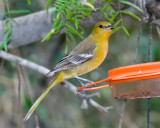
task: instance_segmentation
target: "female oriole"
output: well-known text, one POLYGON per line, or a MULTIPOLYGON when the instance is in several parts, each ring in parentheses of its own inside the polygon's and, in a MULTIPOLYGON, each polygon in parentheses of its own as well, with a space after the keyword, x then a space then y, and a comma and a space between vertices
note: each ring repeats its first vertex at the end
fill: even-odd
POLYGON ((36 108, 47 94, 50 90, 52 88, 56 85, 63 81, 65 79, 76 77, 89 72, 93 70, 99 66, 102 63, 106 56, 108 51, 108 40, 111 33, 111 29, 115 28, 114 27, 114 26, 107 22, 98 22, 94 27, 91 33, 86 39, 81 42, 65 57, 50 71, 49 75, 52 75, 53 77, 52 81, 51 82, 48 86, 48 87, 37 100, 30 109, 26 116, 25 116, 24 120, 28 120, 36 108))

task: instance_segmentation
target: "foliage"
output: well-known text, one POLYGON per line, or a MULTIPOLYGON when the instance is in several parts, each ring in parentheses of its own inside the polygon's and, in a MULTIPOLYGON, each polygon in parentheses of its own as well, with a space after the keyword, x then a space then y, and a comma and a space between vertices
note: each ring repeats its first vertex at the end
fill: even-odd
POLYGON ((125 34, 129 36, 129 32, 128 31, 124 25, 122 25, 123 20, 122 18, 122 14, 128 15, 140 21, 141 19, 139 17, 132 13, 128 11, 120 10, 120 3, 129 5, 130 6, 136 9, 141 12, 143 11, 137 6, 130 2, 122 0, 120 0, 118 4, 119 4, 119 11, 115 11, 112 7, 113 4, 115 4, 111 1, 113 0, 102 0, 102 2, 104 6, 102 7, 103 15, 105 18, 107 20, 116 27, 113 31, 113 33, 121 29, 125 31, 123 32, 127 33, 125 34), (116 17, 120 16, 120 18, 119 19, 116 17), (105 3, 107 4, 104 4, 105 3))
POLYGON ((139 7, 132 3, 128 1, 120 0, 120 3, 128 5, 134 8, 142 13, 142 11, 139 7))
POLYGON ((27 0, 28 5, 32 4, 31 3, 31 1, 29 0, 27 0))
POLYGON ((9 19, 5 21, 5 24, 7 28, 5 31, 5 34, 4 39, 1 45, 0 46, 0 50, 4 49, 7 53, 7 45, 11 40, 12 38, 11 37, 12 29, 10 25, 8 24, 12 21, 16 22, 12 19, 9 19))
MULTIPOLYGON (((10 11, 9 7, 8 0, 6 2, 7 10, 8 11, 3 14, 3 19, 7 19, 5 20, 5 24, 6 28, 4 38, 2 44, 0 46, 0 50, 4 49, 7 53, 7 47, 8 43, 12 40, 11 33, 12 35, 12 29, 11 22, 17 23, 16 22, 13 18, 11 18, 12 13, 13 14, 23 14, 30 13, 30 11, 28 10, 12 10, 10 11)), ((29 0, 28 1, 29 3, 29 0)))
POLYGON ((29 10, 9 10, 9 11, 4 13, 3 18, 3 19, 7 19, 5 18, 10 17, 11 14, 26 14, 32 12, 29 10))
MULTIPOLYGON (((50 38, 53 34, 57 34, 63 27, 65 29, 66 37, 66 48, 65 52, 67 53, 68 49, 68 44, 69 38, 73 40, 74 43, 76 43, 76 41, 74 35, 76 35, 80 37, 81 39, 85 39, 80 35, 83 33, 83 29, 80 25, 82 21, 82 19, 87 18, 90 16, 91 12, 95 10, 96 9, 92 8, 89 6, 87 6, 92 4, 88 3, 88 5, 83 4, 83 2, 79 0, 71 0, 67 1, 63 0, 56 0, 54 4, 55 8, 56 8, 53 15, 53 23, 54 23, 52 28, 50 32, 46 35, 42 41, 43 42, 50 39, 50 38)), ((47 7, 47 13, 48 11, 49 5, 51 4, 52 0, 48 0, 47 7)))

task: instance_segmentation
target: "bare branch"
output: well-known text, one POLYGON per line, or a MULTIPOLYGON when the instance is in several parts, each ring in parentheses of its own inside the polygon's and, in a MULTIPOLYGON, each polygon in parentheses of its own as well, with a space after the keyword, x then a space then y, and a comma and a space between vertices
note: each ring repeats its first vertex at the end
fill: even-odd
MULTIPOLYGON (((49 8, 49 14, 47 15, 45 10, 34 13, 19 17, 13 19, 17 22, 16 23, 12 22, 12 40, 8 46, 10 48, 12 48, 25 45, 31 43, 41 40, 47 33, 51 30, 53 22, 52 21, 52 16, 54 9, 55 8, 51 8, 50 10, 49 8)), ((3 41, 4 37, 4 30, 5 24, 3 27, 3 21, 0 21, 0 45, 3 41)))
POLYGON ((152 36, 152 23, 149 23, 149 37, 148 50, 148 62, 151 62, 151 50, 152 36))
POLYGON ((158 26, 156 24, 156 28, 159 39, 160 39, 160 30, 158 26))
MULTIPOLYGON (((148 62, 151 62, 151 50, 152 36, 152 24, 150 21, 149 26, 149 37, 148 50, 148 62)), ((150 128, 150 98, 148 98, 147 101, 148 104, 146 105, 148 106, 147 111, 147 128, 150 128)))
POLYGON ((121 111, 119 124, 118 128, 121 128, 122 126, 122 124, 124 116, 127 103, 127 99, 126 98, 123 102, 122 108, 121 111))
MULTIPOLYGON (((38 72, 43 75, 46 75, 50 70, 44 67, 32 62, 17 56, 7 53, 3 51, 0 51, 0 58, 1 58, 8 61, 16 63, 20 65, 28 68, 36 72, 38 72)), ((112 106, 106 107, 104 107, 102 106, 92 99, 91 99, 90 95, 89 97, 86 95, 82 95, 81 93, 77 92, 77 88, 72 84, 65 80, 62 83, 62 85, 75 95, 81 99, 85 99, 87 100, 87 104, 88 103, 92 106, 96 108, 101 112, 105 113, 109 112, 107 111, 112 108, 112 106)), ((97 97, 97 94, 96 95, 97 97)))
POLYGON ((16 63, 20 65, 28 68, 40 73, 41 74, 46 75, 50 70, 44 67, 30 61, 24 59, 20 57, 7 53, 1 50, 0 53, 0 58, 2 58, 9 61, 16 63))
POLYGON ((107 114, 109 112, 107 111, 114 108, 111 106, 104 107, 98 104, 98 103, 91 99, 89 99, 89 104, 90 104, 95 107, 103 114, 107 114))
POLYGON ((142 30, 142 22, 140 22, 139 25, 139 29, 137 38, 136 47, 135 55, 133 59, 132 64, 135 64, 136 62, 137 55, 138 51, 138 47, 140 42, 140 38, 142 30))
POLYGON ((21 128, 23 127, 23 122, 22 124, 23 120, 22 110, 21 97, 21 82, 20 73, 20 69, 21 68, 17 67, 17 71, 18 83, 18 108, 19 106, 18 110, 20 114, 19 113, 19 118, 18 127, 21 128))
POLYGON ((80 94, 82 93, 77 92, 77 88, 73 85, 67 81, 63 81, 62 83, 64 87, 68 89, 72 92, 78 97, 83 100, 83 99, 87 99, 89 104, 96 108, 101 112, 103 113, 107 113, 109 109, 110 109, 114 108, 112 106, 106 107, 104 107, 98 104, 97 102, 90 98, 88 99, 89 98, 85 95, 80 94))

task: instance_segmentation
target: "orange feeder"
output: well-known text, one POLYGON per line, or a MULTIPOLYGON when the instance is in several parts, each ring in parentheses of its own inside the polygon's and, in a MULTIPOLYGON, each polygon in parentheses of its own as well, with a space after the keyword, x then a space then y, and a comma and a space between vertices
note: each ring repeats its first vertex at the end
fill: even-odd
MULTIPOLYGON (((151 62, 149 63, 145 63, 127 66, 122 67, 110 70, 109 70, 108 74, 108 78, 92 83, 91 83, 87 85, 88 87, 92 85, 104 82, 109 82, 109 85, 95 87, 91 88, 87 88, 86 91, 99 89, 109 87, 111 87, 112 92, 112 96, 115 98, 131 99, 140 98, 159 97, 160 97, 160 62, 151 62)), ((84 87, 85 86, 83 86, 79 88, 78 91, 83 91, 84 87)))

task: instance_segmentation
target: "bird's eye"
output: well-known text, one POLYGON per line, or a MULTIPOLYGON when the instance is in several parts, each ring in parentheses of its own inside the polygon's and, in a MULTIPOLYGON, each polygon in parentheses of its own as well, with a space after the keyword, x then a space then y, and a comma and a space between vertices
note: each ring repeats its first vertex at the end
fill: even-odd
POLYGON ((103 25, 99 25, 99 28, 103 28, 103 25))

